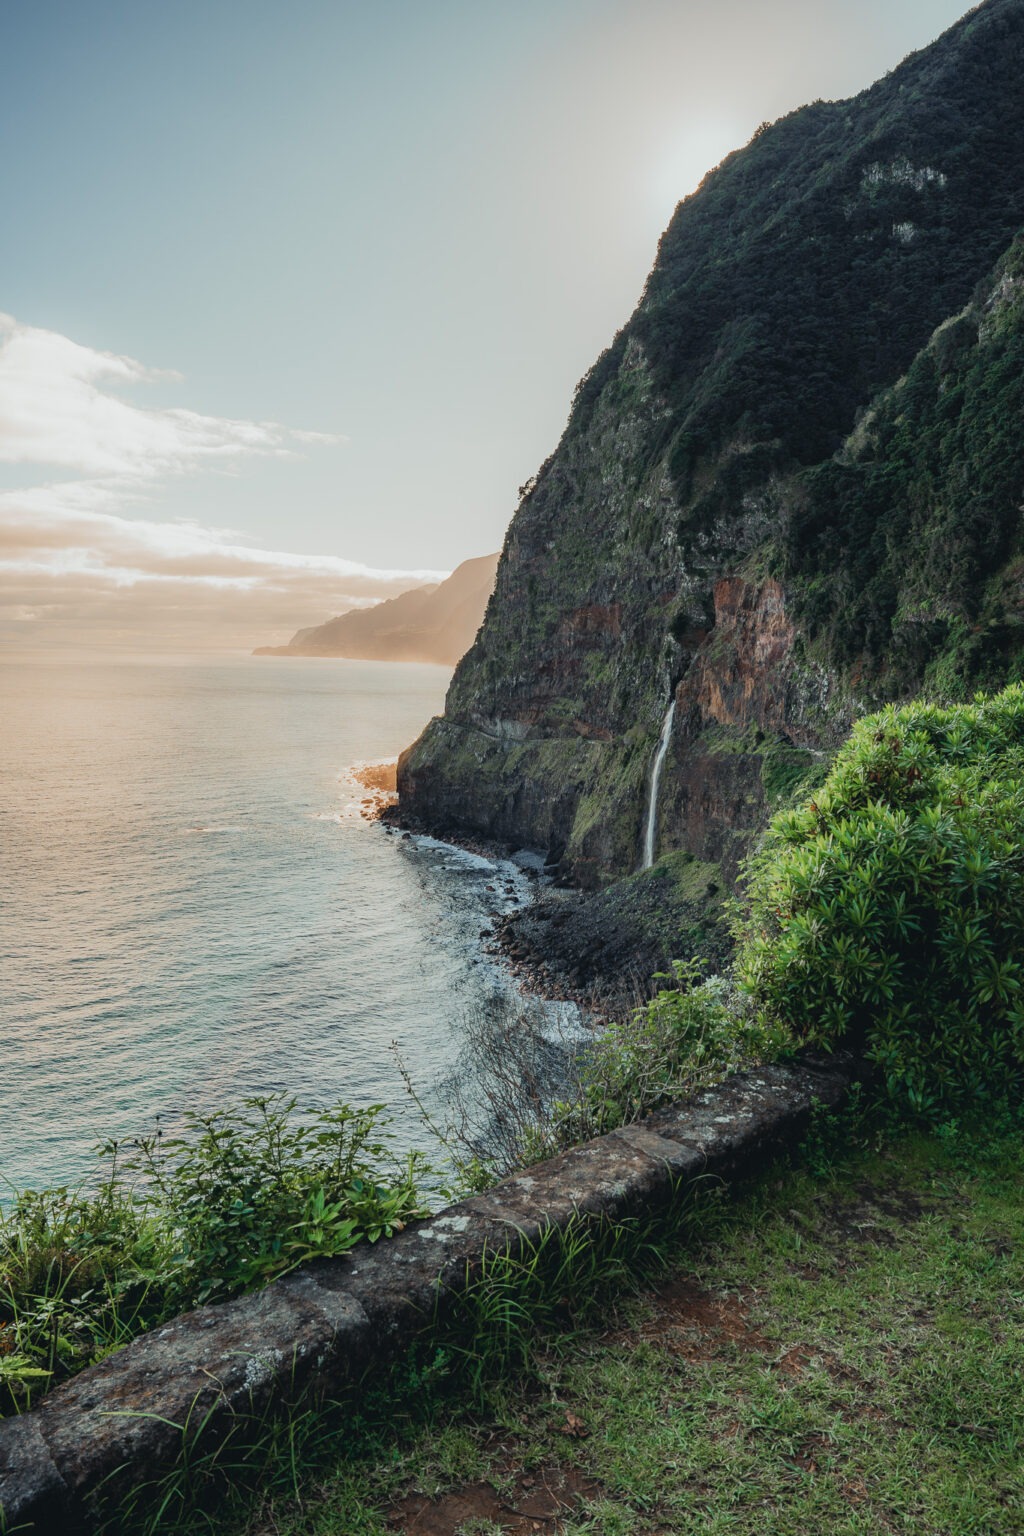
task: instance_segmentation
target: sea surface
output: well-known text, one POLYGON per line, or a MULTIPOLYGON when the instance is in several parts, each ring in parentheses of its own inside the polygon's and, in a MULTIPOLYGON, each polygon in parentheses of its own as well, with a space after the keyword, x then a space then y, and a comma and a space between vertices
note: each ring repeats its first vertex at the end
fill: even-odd
POLYGON ((74 658, 17 658, 0 665, 0 1197, 20 1188, 78 1181, 95 1174, 97 1141, 179 1124, 183 1111, 228 1105, 247 1095, 287 1091, 306 1107, 344 1101, 391 1106, 400 1143, 429 1149, 431 1140, 401 1083, 396 1048, 428 1108, 438 1108, 435 1084, 465 1056, 467 1021, 513 987, 505 971, 484 953, 480 935, 494 913, 531 898, 528 875, 425 838, 406 838, 364 818, 352 765, 395 757, 442 707, 450 671, 436 666, 286 658, 74 658))

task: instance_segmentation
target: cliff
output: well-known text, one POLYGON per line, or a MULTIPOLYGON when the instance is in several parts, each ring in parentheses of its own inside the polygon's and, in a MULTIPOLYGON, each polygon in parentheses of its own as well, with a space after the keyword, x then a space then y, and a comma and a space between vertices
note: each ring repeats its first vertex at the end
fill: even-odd
POLYGON ((314 656, 393 661, 433 662, 453 666, 473 643, 494 584, 498 554, 463 561, 443 583, 416 588, 368 608, 349 611, 318 626, 301 629, 285 647, 259 647, 254 655, 314 656))
POLYGON ((1024 0, 990 0, 856 99, 810 105, 761 130, 677 208, 636 311, 578 388, 563 438, 526 493, 509 528, 484 626, 454 675, 445 708, 399 763, 401 810, 421 822, 542 848, 574 882, 596 887, 638 868, 652 759, 670 700, 677 706, 657 802, 657 846, 720 867, 728 884, 751 835, 779 795, 816 770, 861 708, 929 686, 941 694, 1014 675, 1024 648, 1020 529, 1024 487, 1018 230, 1024 219, 1024 0))

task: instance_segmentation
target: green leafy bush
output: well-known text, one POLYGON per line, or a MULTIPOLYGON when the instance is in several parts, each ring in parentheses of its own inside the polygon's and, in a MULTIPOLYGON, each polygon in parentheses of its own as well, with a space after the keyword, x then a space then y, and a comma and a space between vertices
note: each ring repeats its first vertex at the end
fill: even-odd
POLYGON ((176 1283, 188 1300, 202 1303, 253 1288, 319 1254, 338 1254, 364 1238, 372 1242, 398 1229, 417 1209, 414 1157, 390 1187, 379 1183, 377 1170, 388 1149, 379 1132, 380 1107, 358 1110, 343 1104, 316 1112, 305 1121, 295 1113, 295 1100, 256 1097, 246 1100, 243 1109, 187 1116, 189 1135, 168 1140, 156 1135, 134 1143, 121 1171, 139 1181, 148 1210, 174 1234, 176 1283))
POLYGON ((361 1240, 376 1241, 426 1211, 417 1193, 418 1159, 411 1153, 402 1165, 383 1171, 388 1152, 379 1106, 359 1111, 342 1105, 300 1117, 293 1098, 248 1098, 240 1109, 187 1115, 184 1135, 104 1143, 105 1175, 93 1191, 58 1188, 20 1193, 8 1213, 0 1212, 0 1412, 20 1408, 42 1389, 188 1307, 225 1299, 263 1284, 316 1256, 340 1254, 361 1240))
POLYGON ((1024 688, 1015 684, 989 700, 980 695, 972 705, 944 708, 921 701, 899 708, 891 706, 858 722, 816 798, 774 818, 762 848, 748 867, 744 906, 738 911, 738 977, 765 1017, 791 1030, 796 1038, 830 1045, 849 1039, 865 1047, 894 1091, 929 1116, 968 1106, 994 1090, 1019 1093, 1024 1066, 1024 688))

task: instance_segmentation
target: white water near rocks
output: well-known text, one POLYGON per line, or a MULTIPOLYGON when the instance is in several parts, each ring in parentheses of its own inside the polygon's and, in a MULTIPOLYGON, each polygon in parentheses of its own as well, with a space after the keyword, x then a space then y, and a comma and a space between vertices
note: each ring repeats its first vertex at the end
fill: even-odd
POLYGON ((644 850, 642 868, 652 868, 654 861, 658 795, 665 758, 671 737, 675 707, 675 698, 673 697, 664 719, 657 752, 652 769, 645 829, 644 850))
MULTIPOLYGON (((349 765, 394 756, 442 706, 451 669, 427 665, 290 658, 88 658, 0 662, 0 1207, 16 1188, 87 1179, 98 1166, 90 1149, 103 1138, 130 1136, 179 1126, 184 1111, 223 1108, 248 1094, 293 1093, 303 1108, 345 1100, 356 1106, 385 1103, 395 1118, 396 1145, 438 1151, 403 1089, 393 1041, 430 1110, 444 1118, 443 1082, 451 1072, 473 1075, 471 1020, 519 993, 503 962, 483 940, 500 918, 532 900, 539 880, 512 860, 486 859, 425 837, 392 833, 360 815, 367 795, 349 765)), ((539 1004, 554 1041, 579 1026, 573 1004, 539 1004)))

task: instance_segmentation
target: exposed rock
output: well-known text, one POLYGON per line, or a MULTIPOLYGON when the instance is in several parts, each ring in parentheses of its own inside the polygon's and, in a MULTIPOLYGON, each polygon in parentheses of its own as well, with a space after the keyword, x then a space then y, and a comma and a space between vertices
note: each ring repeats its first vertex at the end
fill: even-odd
MULTIPOLYGON (((947 461, 949 397, 934 396, 935 454, 911 479, 898 422, 909 398, 892 404, 892 459, 883 463, 878 496, 892 498, 891 516, 946 485, 953 511, 932 538, 916 589, 887 541, 890 506, 858 503, 842 529, 830 526, 830 476, 883 393, 915 368, 972 367, 977 323, 929 353, 934 329, 962 311, 985 280, 1011 245, 1024 207, 1024 9, 1019 0, 989 0, 940 39, 851 101, 813 104, 760 131, 677 208, 636 312, 579 387, 563 440, 529 487, 510 526, 484 626, 454 675, 445 711, 398 762, 400 807, 421 824, 537 849, 582 887, 597 888, 638 868, 651 763, 670 698, 677 697, 676 725, 661 785, 657 847, 718 864, 728 884, 769 807, 828 754, 866 698, 916 690, 956 616, 970 634, 974 589, 983 599, 991 560, 1005 561, 1019 545, 1019 477, 980 500, 962 491, 963 464, 947 461), (882 573, 852 638, 840 634, 834 611, 882 573), (907 656, 902 670, 889 668, 890 646, 907 656), (984 530, 999 525, 990 554, 984 530)), ((1017 577, 1008 577, 999 617, 1004 673, 1024 640, 1017 577)), ((975 435, 984 444, 991 431, 979 386, 975 435)), ((911 519, 901 548, 913 552, 917 533, 911 519)), ((1018 437, 1002 457, 1024 462, 1018 437)))
POLYGON ((664 854, 650 870, 640 872, 593 893, 548 888, 525 910, 507 914, 497 926, 502 947, 531 989, 556 1000, 568 996, 585 1008, 603 1014, 621 1014, 651 994, 656 975, 670 972, 671 961, 697 954, 714 967, 723 964, 732 946, 721 909, 726 892, 720 865, 696 860, 685 851, 664 854))

